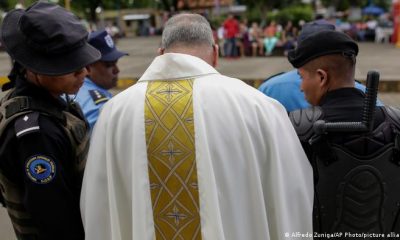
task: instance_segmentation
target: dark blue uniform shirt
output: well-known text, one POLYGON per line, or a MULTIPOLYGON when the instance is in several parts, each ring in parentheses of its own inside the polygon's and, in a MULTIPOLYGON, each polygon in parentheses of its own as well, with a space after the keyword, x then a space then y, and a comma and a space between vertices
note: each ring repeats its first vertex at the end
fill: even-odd
MULTIPOLYGON (((8 125, 0 138, 0 171, 23 192, 23 206, 33 219, 33 226, 39 230, 39 240, 60 240, 64 239, 73 240, 79 240, 84 239, 84 234, 79 205, 81 183, 77 179, 74 174, 74 155, 70 141, 61 125, 52 117, 41 114, 36 114, 38 125, 28 130, 19 131, 17 122, 30 121, 29 118, 36 117, 32 115, 19 117, 8 125)), ((18 80, 15 95, 20 96, 27 96, 47 102, 56 111, 60 112, 67 109, 65 101, 53 97, 48 92, 29 83, 24 80, 18 80)), ((14 204, 10 203, 8 207, 12 208, 14 204)))

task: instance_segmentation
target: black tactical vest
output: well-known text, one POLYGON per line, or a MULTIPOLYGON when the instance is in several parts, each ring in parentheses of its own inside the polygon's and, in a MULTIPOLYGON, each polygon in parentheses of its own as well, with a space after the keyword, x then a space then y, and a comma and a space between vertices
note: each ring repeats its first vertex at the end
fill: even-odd
MULTIPOLYGON (((400 201, 400 110, 389 107, 383 107, 385 120, 371 132, 366 134, 346 133, 329 133, 318 137, 313 130, 313 122, 323 118, 323 112, 318 106, 308 109, 300 110, 290 113, 290 118, 301 141, 306 150, 312 150, 306 152, 314 170, 315 188, 314 209, 313 216, 314 232, 321 233, 338 233, 342 235, 337 239, 380 239, 367 234, 385 234, 385 237, 392 232, 400 233, 399 217, 400 201), (357 238, 355 233, 367 233, 366 237, 357 238)), ((322 235, 324 240, 326 235, 322 235)))
MULTIPOLYGON (((89 143, 88 125, 84 119, 81 109, 73 103, 69 104, 68 111, 58 111, 52 106, 45 102, 28 97, 21 96, 11 97, 13 90, 10 90, 0 101, 0 137, 10 122, 23 115, 34 112, 38 112, 55 120, 62 128, 69 139, 72 147, 71 151, 75 153, 75 160, 72 164, 74 165, 74 171, 77 187, 75 188, 80 189, 84 170, 89 143)), ((23 189, 4 175, 0 168, 0 189, 17 237, 24 240, 37 239, 37 230, 33 224, 30 216, 23 204, 23 189)))

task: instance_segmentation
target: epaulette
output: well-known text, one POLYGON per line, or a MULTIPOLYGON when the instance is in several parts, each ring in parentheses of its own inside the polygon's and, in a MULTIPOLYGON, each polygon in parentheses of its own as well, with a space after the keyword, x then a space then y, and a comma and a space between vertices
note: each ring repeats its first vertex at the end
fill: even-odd
POLYGON ((39 121, 39 117, 40 113, 38 112, 31 112, 19 116, 15 121, 14 127, 15 129, 16 137, 21 137, 26 135, 32 133, 40 131, 39 121))
POLYGON ((95 104, 96 105, 100 104, 100 103, 108 101, 108 97, 103 93, 99 92, 101 91, 95 90, 89 90, 89 93, 92 98, 92 99, 95 104))
POLYGON ((315 122, 323 117, 323 113, 320 107, 313 107, 311 108, 303 109, 294 111, 289 113, 289 117, 296 132, 301 142, 302 141, 308 141, 314 133, 313 128, 313 126, 314 122, 315 122))

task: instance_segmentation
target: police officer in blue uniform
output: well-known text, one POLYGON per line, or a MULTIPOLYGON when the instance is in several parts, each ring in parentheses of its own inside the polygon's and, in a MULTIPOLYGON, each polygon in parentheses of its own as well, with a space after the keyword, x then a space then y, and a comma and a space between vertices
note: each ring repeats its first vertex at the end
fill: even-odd
POLYGON ((0 100, 0 189, 17 237, 23 240, 84 240, 84 234, 79 205, 81 184, 88 145, 88 126, 79 107, 71 101, 65 101, 62 95, 75 94, 80 88, 87 73, 86 66, 100 59, 100 53, 86 42, 88 34, 76 16, 57 5, 45 2, 37 2, 25 10, 20 9, 9 12, 3 21, 1 29, 1 40, 7 52, 13 60, 13 68, 9 77, 11 83, 5 97, 0 100))
POLYGON ((102 55, 100 60, 88 66, 88 75, 85 79, 84 83, 77 95, 75 100, 79 103, 92 130, 98 116, 101 108, 112 96, 108 89, 116 86, 118 78, 119 69, 117 63, 119 59, 128 54, 117 50, 111 36, 104 30, 100 31, 92 32, 89 36, 89 43, 94 47, 100 51, 102 55))

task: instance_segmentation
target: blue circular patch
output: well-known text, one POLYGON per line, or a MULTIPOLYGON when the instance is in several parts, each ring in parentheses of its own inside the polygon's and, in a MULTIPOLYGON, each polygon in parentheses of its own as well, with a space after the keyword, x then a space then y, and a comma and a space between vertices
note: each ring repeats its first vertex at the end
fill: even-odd
POLYGON ((56 171, 55 165, 54 161, 49 158, 45 156, 38 155, 38 156, 31 157, 31 158, 27 160, 25 167, 28 178, 34 182, 35 183, 42 184, 46 184, 52 181, 55 175, 56 171))

